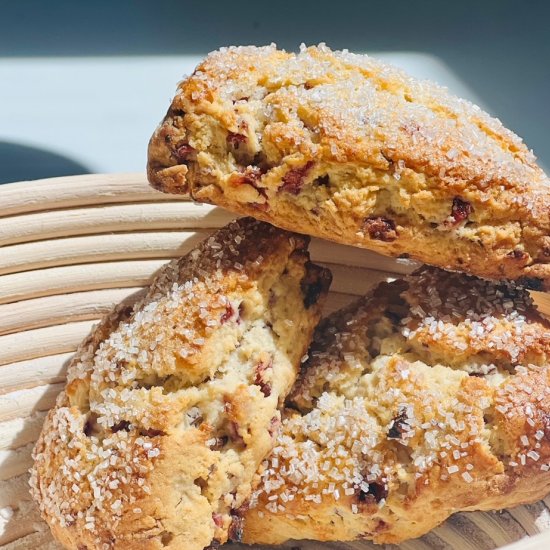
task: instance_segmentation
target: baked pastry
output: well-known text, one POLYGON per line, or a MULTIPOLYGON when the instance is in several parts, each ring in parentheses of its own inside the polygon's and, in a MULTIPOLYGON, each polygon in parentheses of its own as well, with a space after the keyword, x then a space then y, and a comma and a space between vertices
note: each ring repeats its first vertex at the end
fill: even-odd
POLYGON ((287 539, 342 540, 371 539, 378 543, 395 543, 422 535, 456 511, 491 510, 534 501, 550 493, 550 323, 539 315, 527 292, 504 283, 498 284, 426 267, 405 279, 379 285, 370 295, 326 319, 317 330, 307 363, 291 394, 275 449, 263 466, 262 481, 245 518, 244 541, 251 543, 279 543, 287 539))
POLYGON ((308 346, 330 278, 327 271, 308 262, 307 237, 297 236, 249 218, 233 222, 207 239, 200 247, 164 268, 134 309, 121 307, 96 329, 69 365, 68 384, 47 419, 35 449, 31 479, 32 493, 56 538, 68 549, 140 549, 181 548, 195 550, 225 542, 229 531, 236 538, 241 524, 239 507, 249 498, 257 469, 271 448, 280 417, 279 407, 294 382, 301 359, 308 346))
POLYGON ((455 97, 434 84, 416 80, 396 69, 364 55, 333 51, 322 45, 288 53, 269 47, 230 47, 210 54, 190 77, 181 82, 166 116, 153 135, 149 146, 148 177, 153 187, 169 193, 190 193, 194 200, 216 204, 298 232, 369 249, 392 256, 408 255, 425 263, 494 279, 522 279, 533 288, 550 287, 550 182, 520 139, 476 106, 455 97))

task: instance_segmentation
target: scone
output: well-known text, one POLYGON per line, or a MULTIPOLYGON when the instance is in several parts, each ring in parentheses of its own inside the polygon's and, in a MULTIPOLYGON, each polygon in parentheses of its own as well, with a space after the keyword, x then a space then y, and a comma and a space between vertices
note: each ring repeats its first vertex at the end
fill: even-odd
POLYGON ((280 51, 274 47, 231 47, 212 53, 179 87, 167 114, 149 144, 148 177, 153 187, 169 193, 190 193, 194 200, 216 204, 272 223, 283 228, 373 250, 388 255, 406 255, 432 265, 494 279, 522 279, 533 288, 550 288, 550 180, 536 164, 535 158, 518 137, 474 105, 450 95, 444 88, 411 78, 399 70, 364 55, 334 52, 323 46, 304 48, 297 54, 280 51))
POLYGON ((316 332, 309 359, 292 393, 273 454, 263 465, 262 482, 245 517, 244 541, 275 544, 288 539, 340 540, 371 539, 378 543, 394 543, 420 536, 457 511, 500 509, 534 501, 550 493, 550 323, 538 314, 527 292, 507 284, 496 284, 427 267, 403 280, 381 285, 368 296, 324 321, 316 332))
POLYGON ((294 382, 301 359, 308 347, 330 279, 327 271, 308 262, 307 239, 248 218, 236 221, 217 232, 185 257, 169 264, 156 278, 146 295, 132 309, 121 308, 105 320, 82 346, 69 367, 67 387, 48 416, 35 450, 31 479, 32 493, 56 538, 68 549, 174 549, 197 550, 225 542, 229 533, 236 539, 241 529, 241 507, 249 497, 257 469, 270 450, 280 421, 280 406, 294 382))

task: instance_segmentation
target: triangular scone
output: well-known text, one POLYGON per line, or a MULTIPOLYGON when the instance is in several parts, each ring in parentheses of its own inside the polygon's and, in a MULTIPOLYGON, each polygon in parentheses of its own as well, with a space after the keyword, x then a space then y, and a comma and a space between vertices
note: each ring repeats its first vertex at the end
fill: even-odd
POLYGON ((404 254, 432 265, 495 279, 523 279, 533 287, 550 286, 550 182, 520 139, 473 104, 457 98, 432 83, 415 80, 399 70, 363 55, 332 51, 324 46, 304 48, 297 55, 269 47, 232 47, 212 53, 178 89, 168 113, 149 143, 148 177, 153 186, 165 192, 190 193, 197 201, 213 203, 272 223, 280 227, 395 256, 404 254))
POLYGON ((381 284, 372 294, 324 320, 316 332, 310 356, 293 390, 274 451, 263 467, 262 482, 245 517, 244 540, 250 543, 279 543, 287 539, 339 540, 371 539, 379 543, 395 543, 422 535, 456 511, 500 509, 538 500, 550 492, 550 323, 538 314, 527 292, 505 283, 499 284, 429 268, 397 282, 381 284))
POLYGON ((200 247, 163 269, 145 296, 133 308, 121 308, 99 326, 81 348, 68 368, 68 385, 49 414, 36 447, 31 479, 32 493, 56 538, 69 550, 100 549, 142 550, 166 548, 196 550, 226 542, 229 533, 236 539, 241 529, 240 507, 248 500, 260 463, 270 451, 280 420, 279 408, 295 380, 300 360, 309 344, 330 279, 329 272, 308 262, 307 239, 248 218, 232 223, 207 239, 200 247))

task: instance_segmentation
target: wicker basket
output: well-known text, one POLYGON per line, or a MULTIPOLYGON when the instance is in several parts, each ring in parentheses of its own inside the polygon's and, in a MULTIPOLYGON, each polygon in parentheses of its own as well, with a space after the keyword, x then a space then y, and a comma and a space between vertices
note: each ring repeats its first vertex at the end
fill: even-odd
MULTIPOLYGON (((46 412, 64 383, 65 367, 76 347, 97 320, 116 303, 139 290, 168 259, 185 253, 211 231, 227 223, 234 216, 218 208, 196 205, 181 197, 166 196, 149 189, 143 174, 133 175, 91 175, 9 184, 0 187, 0 549, 57 549, 28 494, 27 471, 31 463, 30 453, 46 412)), ((485 550, 505 547, 518 550, 550 550, 550 496, 545 501, 501 512, 456 514, 442 526, 420 539, 405 543, 398 548, 409 550, 485 550)), ((335 276, 327 307, 327 312, 338 308, 365 292, 375 283, 412 270, 416 264, 383 257, 366 251, 314 240, 311 247, 313 259, 329 265, 335 276)), ((373 548, 368 542, 326 544, 299 542, 299 548, 373 548)), ((536 298, 542 311, 550 313, 550 298, 539 294, 536 298)))

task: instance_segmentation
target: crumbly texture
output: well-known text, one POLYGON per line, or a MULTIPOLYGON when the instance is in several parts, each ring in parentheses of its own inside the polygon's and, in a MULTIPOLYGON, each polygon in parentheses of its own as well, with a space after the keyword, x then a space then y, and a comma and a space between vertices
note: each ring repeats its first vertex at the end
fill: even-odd
POLYGON ((471 103, 454 97, 433 83, 415 80, 397 69, 364 55, 333 51, 322 45, 288 53, 272 47, 229 47, 211 54, 180 84, 167 115, 153 135, 149 147, 148 176, 153 187, 169 193, 190 193, 195 200, 215 204, 271 222, 277 226, 394 256, 406 254, 425 263, 493 279, 522 279, 534 288, 550 288, 550 182, 520 138, 471 103))
POLYGON ((218 231, 188 255, 164 268, 134 309, 121 307, 104 320, 79 350, 69 367, 68 383, 46 421, 35 449, 31 481, 32 493, 56 538, 68 549, 184 549, 197 550, 223 543, 229 536, 239 539, 242 509, 257 479, 256 470, 271 449, 280 419, 279 409, 296 377, 300 361, 309 344, 331 276, 326 270, 309 263, 306 239, 249 218, 239 220, 218 231))
POLYGON ((275 544, 288 539, 340 540, 371 539, 378 543, 396 543, 425 534, 456 511, 493 510, 534 501, 550 493, 550 323, 538 314, 527 292, 507 284, 496 284, 427 267, 403 280, 380 285, 372 294, 328 318, 317 328, 310 356, 290 396, 274 452, 262 465, 262 482, 245 517, 244 541, 275 544))

